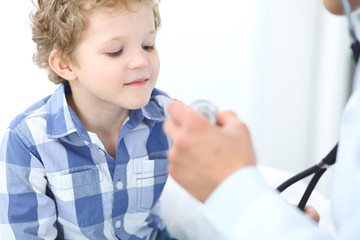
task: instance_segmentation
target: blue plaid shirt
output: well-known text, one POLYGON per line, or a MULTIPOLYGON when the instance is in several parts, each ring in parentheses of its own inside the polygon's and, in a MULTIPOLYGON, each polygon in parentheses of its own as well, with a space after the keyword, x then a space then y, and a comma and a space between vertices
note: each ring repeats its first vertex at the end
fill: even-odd
POLYGON ((158 231, 165 227, 160 217, 160 205, 158 201, 167 178, 167 163, 166 154, 170 142, 161 130, 164 119, 164 105, 170 100, 168 96, 154 88, 150 101, 144 108, 130 111, 128 119, 122 127, 118 142, 116 159, 108 155, 97 135, 86 130, 75 114, 67 104, 65 96, 67 85, 60 85, 52 95, 38 102, 13 120, 6 132, 1 145, 0 160, 0 239, 107 239, 154 239, 158 231))

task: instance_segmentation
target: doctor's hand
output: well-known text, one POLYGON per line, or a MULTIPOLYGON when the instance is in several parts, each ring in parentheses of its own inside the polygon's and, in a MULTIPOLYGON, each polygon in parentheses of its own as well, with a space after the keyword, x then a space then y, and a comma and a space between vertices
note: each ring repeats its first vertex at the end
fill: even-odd
POLYGON ((315 221, 315 222, 319 223, 320 221, 320 216, 316 209, 310 205, 306 205, 304 209, 304 211, 305 215, 309 217, 315 221))
POLYGON ((239 169, 246 166, 256 165, 256 159, 249 132, 245 124, 238 119, 233 112, 228 111, 218 112, 218 119, 217 126, 211 124, 206 117, 196 112, 186 105, 178 101, 174 101, 168 107, 168 112, 170 117, 164 124, 164 132, 172 139, 173 143, 168 153, 168 157, 170 161, 168 173, 191 194, 203 203, 208 197, 221 182, 230 175, 239 169))

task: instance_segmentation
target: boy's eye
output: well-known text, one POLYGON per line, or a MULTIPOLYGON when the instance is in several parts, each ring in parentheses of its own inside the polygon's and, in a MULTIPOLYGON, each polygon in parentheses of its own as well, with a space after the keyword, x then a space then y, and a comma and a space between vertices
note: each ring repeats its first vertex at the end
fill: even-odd
POLYGON ((111 57, 116 57, 120 55, 121 55, 121 54, 123 50, 124 49, 121 49, 115 52, 106 53, 111 57))
POLYGON ((143 46, 143 48, 145 51, 149 51, 154 49, 156 47, 153 45, 145 45, 147 46, 143 46))

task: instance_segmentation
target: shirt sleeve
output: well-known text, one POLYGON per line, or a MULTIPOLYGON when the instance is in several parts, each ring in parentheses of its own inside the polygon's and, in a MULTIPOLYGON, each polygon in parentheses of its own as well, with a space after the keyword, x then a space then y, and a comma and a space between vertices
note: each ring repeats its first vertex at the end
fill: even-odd
POLYGON ((29 149, 34 148, 24 136, 20 136, 12 130, 8 129, 6 132, 1 145, 0 156, 0 239, 55 239, 57 235, 57 231, 55 226, 56 216, 55 203, 46 193, 47 181, 45 177, 45 169, 41 162, 29 149))
POLYGON ((269 187, 258 171, 256 167, 246 167, 239 170, 222 182, 208 199, 205 203, 203 210, 204 215, 208 220, 220 233, 226 240, 245 239, 272 239, 282 240, 294 239, 321 240, 330 239, 330 237, 320 230, 315 222, 308 218, 298 209, 290 205, 281 198, 277 192, 269 187))
POLYGON ((346 107, 341 120, 341 125, 340 138, 337 155, 337 161, 335 165, 334 174, 332 184, 332 210, 334 218, 334 222, 336 226, 339 239, 359 239, 360 235, 360 206, 359 208, 360 195, 360 120, 360 65, 358 65, 357 76, 357 88, 353 93, 346 107))

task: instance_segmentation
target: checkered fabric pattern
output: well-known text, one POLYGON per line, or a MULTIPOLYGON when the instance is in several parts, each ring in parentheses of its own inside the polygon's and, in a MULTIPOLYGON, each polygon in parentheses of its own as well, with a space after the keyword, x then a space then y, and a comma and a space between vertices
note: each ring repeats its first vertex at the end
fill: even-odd
POLYGON ((154 89, 150 101, 144 108, 130 111, 129 116, 122 128, 118 142, 116 159, 109 156, 96 134, 87 131, 67 104, 65 95, 69 88, 66 84, 58 86, 54 94, 38 102, 13 120, 6 132, 1 145, 0 158, 0 239, 123 239, 155 239, 158 232, 166 228, 160 217, 160 205, 158 201, 167 178, 167 164, 166 153, 169 147, 169 141, 162 131, 162 126, 164 119, 164 107, 171 99, 160 90, 154 89))

